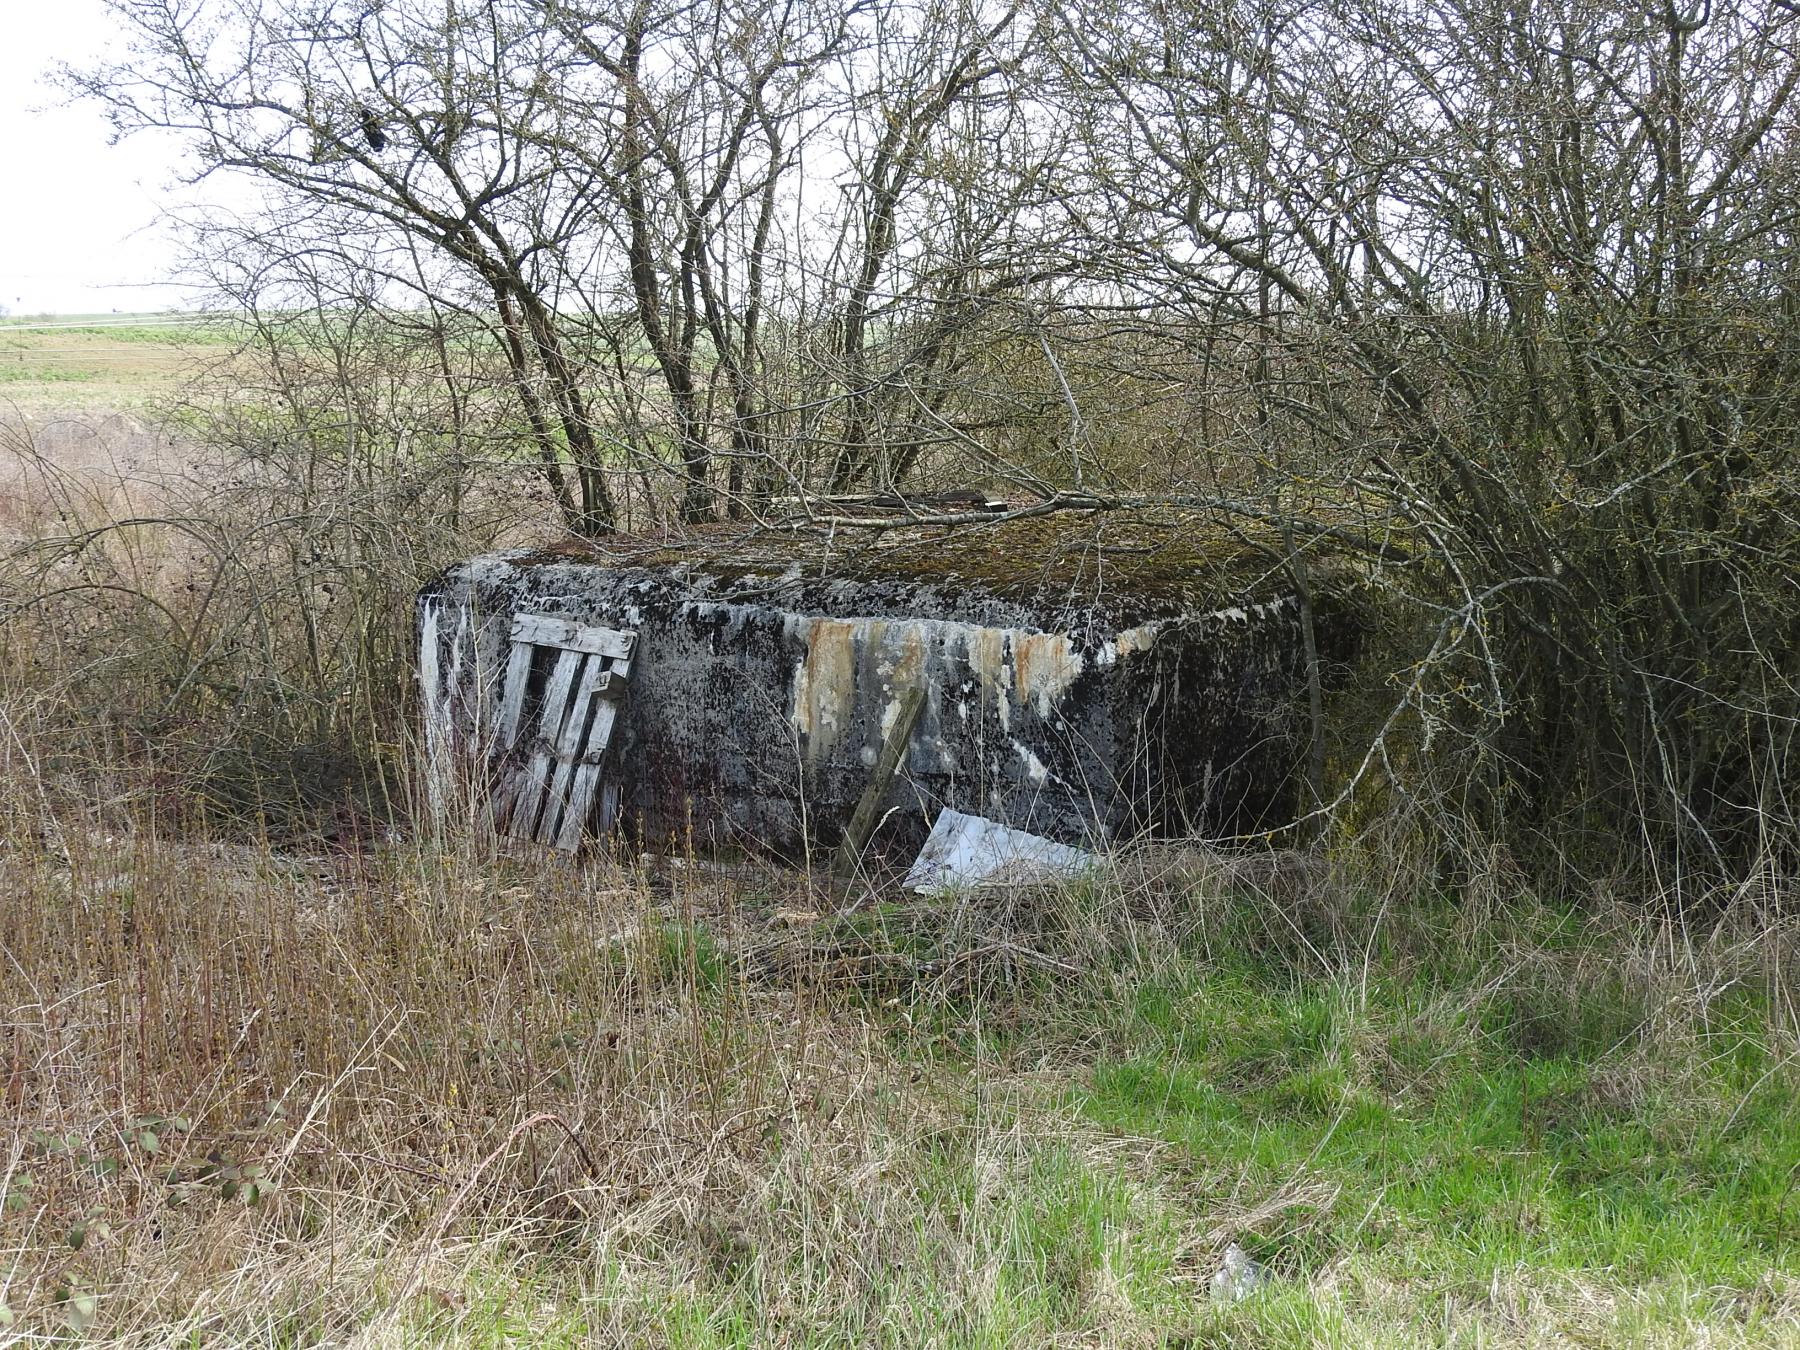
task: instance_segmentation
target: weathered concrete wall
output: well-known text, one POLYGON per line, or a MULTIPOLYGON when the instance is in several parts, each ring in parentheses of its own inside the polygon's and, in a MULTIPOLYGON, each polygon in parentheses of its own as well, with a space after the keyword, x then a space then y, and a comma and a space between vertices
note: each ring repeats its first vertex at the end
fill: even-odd
POLYGON ((862 791, 907 687, 923 683, 927 700, 876 842, 900 853, 917 847, 940 807, 950 806, 1073 843, 1142 830, 1228 834, 1278 821, 1290 808, 1302 666, 1295 605, 1289 598, 1132 622, 1129 608, 1068 626, 1068 613, 945 581, 805 577, 796 566, 751 573, 701 562, 603 563, 555 554, 512 553, 479 558, 452 567, 420 596, 426 676, 466 734, 493 705, 511 615, 527 611, 639 632, 636 662, 612 758, 626 826, 654 839, 693 831, 718 843, 749 843, 790 853, 834 845, 862 791))

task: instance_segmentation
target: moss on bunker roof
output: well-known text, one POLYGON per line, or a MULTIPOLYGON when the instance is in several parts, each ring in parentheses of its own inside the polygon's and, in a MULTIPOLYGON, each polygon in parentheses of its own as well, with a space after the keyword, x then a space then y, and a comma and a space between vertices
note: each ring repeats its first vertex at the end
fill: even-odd
MULTIPOLYGON (((724 524, 691 527, 664 535, 615 535, 596 541, 568 539, 513 559, 520 567, 591 560, 598 565, 705 576, 721 591, 815 580, 903 586, 929 584, 1013 604, 1050 610, 1078 609, 1125 623, 1199 613, 1266 600, 1292 592, 1280 531, 1260 524, 1221 525, 1214 517, 1180 513, 1081 512, 1042 515, 950 526, 891 525, 881 529, 779 530, 724 524)), ((1317 567, 1328 561, 1316 542, 1307 552, 1317 567)))

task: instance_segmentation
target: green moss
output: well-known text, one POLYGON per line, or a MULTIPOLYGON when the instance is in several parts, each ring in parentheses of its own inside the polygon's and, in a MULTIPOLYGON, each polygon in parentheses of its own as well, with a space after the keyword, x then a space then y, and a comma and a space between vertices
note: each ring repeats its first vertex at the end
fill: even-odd
MULTIPOLYGON (((1073 512, 949 526, 889 525, 828 535, 815 531, 780 532, 725 525, 696 527, 675 538, 618 537, 598 544, 567 542, 518 560, 528 566, 588 559, 620 567, 688 568, 726 590, 810 579, 951 586, 972 597, 1024 604, 1078 604, 1136 619, 1166 617, 1273 599, 1293 591, 1280 532, 1263 525, 1227 525, 1200 513, 1073 512)), ((1307 554, 1321 590, 1329 592, 1344 569, 1338 555, 1314 545, 1307 554)))

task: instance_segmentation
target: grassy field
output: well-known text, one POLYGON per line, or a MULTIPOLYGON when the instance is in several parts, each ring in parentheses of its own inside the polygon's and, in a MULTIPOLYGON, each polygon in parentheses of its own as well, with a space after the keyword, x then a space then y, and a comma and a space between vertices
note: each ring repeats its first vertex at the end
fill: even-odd
POLYGON ((422 830, 408 813, 405 615, 420 578, 503 526, 442 523, 438 498, 325 456, 242 476, 197 468, 198 494, 158 498, 176 519, 102 528, 135 510, 118 457, 163 454, 161 434, 119 415, 93 434, 94 487, 75 492, 81 438, 49 430, 178 387, 215 338, 179 327, 14 327, 23 396, 54 414, 32 424, 37 466, 6 502, 0 700, 0 1343, 170 1346, 1800 1346, 1800 922, 1775 882, 1747 888, 1710 915, 1669 916, 1650 893, 1541 897, 1501 862, 1452 891, 1403 868, 1413 845, 1345 844, 1329 856, 1160 849, 1113 858, 1080 885, 924 901, 765 865, 713 866, 693 857, 553 859, 498 850, 476 830, 422 830), (317 814, 345 745, 366 755, 389 798, 317 814), (304 763, 326 786, 286 820, 254 794, 304 763), (1261 1274, 1241 1302, 1215 1297, 1213 1278, 1234 1245, 1261 1274), (118 355, 116 370, 51 353, 87 342, 118 355))
POLYGON ((36 415, 71 410, 133 411, 178 389, 211 356, 222 356, 237 338, 234 326, 197 315, 44 316, 0 319, 0 405, 36 415))

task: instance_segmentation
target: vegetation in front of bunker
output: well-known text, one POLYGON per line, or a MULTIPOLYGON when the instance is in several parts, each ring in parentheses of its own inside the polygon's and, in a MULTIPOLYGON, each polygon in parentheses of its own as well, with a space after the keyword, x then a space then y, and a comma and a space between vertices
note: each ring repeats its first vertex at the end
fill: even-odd
POLYGON ((0 1300, 27 1335, 74 1329, 121 1342, 365 1334, 457 1344, 618 1337, 700 1345, 878 1339, 893 1344, 1031 1345, 1054 1339, 1514 1344, 1566 1333, 1616 1343, 1780 1341, 1800 1317, 1790 1273, 1800 1244, 1791 922, 1747 908, 1701 928, 1620 906, 1582 913, 1516 891, 1429 898, 1365 863, 1270 886, 1221 855, 1160 849, 1118 858, 1080 885, 832 918, 802 878, 772 870, 760 879, 417 847, 336 858, 69 831, 54 847, 10 852, 0 937, 21 979, 8 982, 13 1118, 0 1231, 14 1258, 0 1300), (1215 1303, 1207 1285, 1228 1241, 1251 1253, 1268 1282, 1244 1303, 1215 1303))
MULTIPOLYGON (((1797 91, 1788 56, 1800 17, 1781 4, 1613 12, 1588 0, 1522 16, 1491 0, 1454 0, 1425 14, 1388 0, 1359 0, 1302 24, 1244 24, 1232 13, 1125 3, 1103 16, 974 14, 893 0, 845 16, 830 4, 802 3, 737 27, 682 9, 618 16, 507 1, 477 19, 406 0, 342 35, 325 14, 204 55, 180 15, 116 1, 134 41, 109 65, 64 76, 124 133, 185 137, 197 169, 223 165, 257 185, 258 215, 201 223, 192 261, 224 306, 258 314, 272 351, 312 343, 322 384, 350 343, 405 331, 415 362, 395 380, 435 407, 420 426, 507 428, 513 456, 541 476, 543 517, 585 537, 715 523, 765 527, 794 500, 999 488, 1032 502, 1147 503, 1206 510, 1225 534, 1274 528, 1272 567, 1306 590, 1317 538, 1348 545, 1382 612, 1387 700, 1338 785, 1315 784, 1326 816, 1354 814, 1364 793, 1436 802, 1445 880, 1475 869, 1492 840, 1548 886, 1592 884, 1629 856, 1653 886, 1711 905, 1760 868, 1794 871, 1792 606, 1794 183, 1785 136, 1797 91), (475 190, 502 161, 521 173, 517 189, 475 190), (652 92, 637 68, 680 50, 652 92), (309 92, 277 109, 261 96, 273 84, 309 92), (345 84, 339 38, 370 78, 345 84), (843 192, 802 191, 823 170, 843 192)), ((347 361, 346 422, 381 369, 347 361)), ((248 34, 277 21, 230 11, 248 34)))

